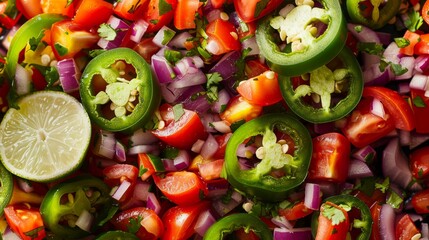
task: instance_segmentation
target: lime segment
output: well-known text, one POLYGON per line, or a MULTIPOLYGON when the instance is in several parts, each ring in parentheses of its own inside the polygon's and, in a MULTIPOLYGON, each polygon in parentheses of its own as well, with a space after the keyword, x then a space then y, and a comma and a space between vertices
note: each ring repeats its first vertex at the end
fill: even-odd
POLYGON ((79 167, 82 162, 89 144, 91 135, 91 125, 90 120, 86 112, 80 103, 76 99, 69 95, 62 92, 52 91, 40 91, 24 97, 18 101, 19 109, 9 109, 5 115, 0 125, 0 150, 1 160, 6 168, 12 173, 25 179, 41 182, 46 182, 55 180, 71 172, 79 167))

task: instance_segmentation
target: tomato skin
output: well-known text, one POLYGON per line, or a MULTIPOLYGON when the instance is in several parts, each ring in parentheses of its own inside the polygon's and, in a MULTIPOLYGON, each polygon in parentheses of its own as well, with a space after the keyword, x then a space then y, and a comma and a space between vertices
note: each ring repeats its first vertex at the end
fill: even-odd
POLYGON ((425 33, 427 34, 421 34, 419 39, 421 40, 415 44, 414 49, 414 54, 419 55, 425 54, 429 54, 429 34, 425 33))
POLYGON ((168 104, 164 104, 160 107, 161 117, 165 123, 165 127, 161 129, 157 129, 152 131, 153 134, 161 140, 171 146, 182 149, 190 149, 195 142, 199 139, 204 139, 207 137, 207 133, 201 120, 197 113, 194 111, 184 109, 184 114, 176 122, 174 119, 172 106, 168 104))
POLYGON ((402 54, 410 56, 413 56, 414 54, 414 50, 415 46, 420 40, 420 34, 407 30, 404 35, 403 38, 408 40, 409 41, 409 45, 405 47, 399 49, 399 53, 402 54))
POLYGON ((166 4, 170 4, 171 8, 172 9, 167 12, 160 12, 159 5, 159 1, 161 0, 149 0, 148 6, 145 11, 144 14, 143 19, 148 23, 149 23, 148 29, 145 31, 148 33, 152 33, 157 31, 163 26, 167 25, 173 20, 174 16, 175 10, 177 7, 177 0, 164 0, 166 4))
POLYGON ((238 34, 236 28, 231 22, 223 20, 218 18, 208 24, 206 28, 206 32, 208 36, 208 45, 214 42, 218 46, 218 50, 212 53, 216 55, 220 55, 235 50, 241 49, 241 44, 238 38, 238 34))
POLYGON ((410 166, 413 177, 417 179, 424 179, 428 177, 429 177, 429 146, 426 146, 415 150, 410 153, 410 166))
POLYGON ((247 60, 245 66, 245 72, 247 77, 250 78, 256 77, 261 74, 269 70, 269 67, 264 63, 260 63, 262 62, 256 59, 249 59, 251 60, 247 60))
POLYGON ((16 0, 16 6, 19 11, 23 14, 25 18, 29 19, 39 14, 43 13, 41 2, 40 0, 16 0))
POLYGON ((98 33, 93 33, 86 30, 81 26, 70 20, 65 20, 54 23, 51 28, 51 45, 55 55, 58 60, 60 60, 73 57, 82 50, 89 48, 95 44, 99 39, 98 33), (60 50, 64 48, 64 52, 60 50))
POLYGON ((350 154, 351 148, 350 143, 346 137, 339 133, 334 132, 328 133, 313 138, 313 152, 307 179, 311 181, 330 181, 338 183, 344 183, 347 177, 350 159, 350 154))
POLYGON ((304 203, 304 201, 301 201, 299 202, 290 208, 282 209, 279 210, 279 215, 284 216, 287 220, 291 221, 301 219, 299 218, 303 218, 313 213, 313 210, 306 207, 304 203))
POLYGON ((209 208, 211 202, 203 201, 194 205, 184 206, 175 206, 167 210, 163 216, 162 219, 165 228, 164 233, 162 240, 184 240, 190 238, 194 233, 194 226, 198 217, 201 213, 209 208))
POLYGON ((46 237, 46 233, 41 215, 38 209, 22 204, 24 205, 10 205, 4 208, 4 215, 8 224, 13 231, 17 234, 24 240, 41 240, 46 237), (36 229, 39 229, 36 236, 30 236, 26 235, 31 231, 36 229))
POLYGON ((73 2, 69 3, 68 0, 40 0, 43 13, 55 13, 64 15, 70 18, 74 16, 75 10, 75 3, 73 2))
POLYGON ((397 221, 395 229, 395 239, 398 240, 406 240, 411 239, 416 235, 420 233, 419 231, 416 227, 413 221, 409 215, 410 214, 406 214, 400 218, 399 221, 397 221))
POLYGON ((135 234, 139 239, 143 239, 152 240, 159 239, 163 235, 163 231, 164 227, 163 223, 159 216, 151 209, 143 207, 137 207, 122 211, 117 214, 112 218, 111 222, 117 230, 127 231, 131 225, 131 219, 139 220, 142 221, 141 225, 135 234))
POLYGON ((278 7, 283 1, 281 0, 273 0, 269 1, 266 7, 262 10, 258 16, 255 16, 256 7, 258 2, 261 2, 258 0, 234 0, 234 6, 240 18, 246 23, 254 21, 263 17, 278 7))
POLYGON ((266 71, 255 77, 247 80, 241 81, 237 89, 238 93, 250 103, 260 106, 269 106, 281 101, 283 99, 277 77, 277 73, 270 71, 266 71))
POLYGON ((157 175, 153 175, 153 178, 156 185, 167 198, 172 202, 178 205, 192 205, 202 201, 201 200, 209 193, 207 187, 203 181, 199 177, 196 173, 192 172, 184 171, 178 172, 168 172, 163 178, 157 175))
POLYGON ((375 204, 370 208, 371 214, 371 218, 372 216, 373 222, 372 229, 370 239, 373 240, 381 240, 380 231, 380 226, 379 228, 380 222, 380 216, 382 205, 380 204, 375 204))
POLYGON ((393 120, 396 128, 407 131, 412 131, 415 127, 412 108, 405 99, 397 92, 385 87, 373 86, 370 87, 365 87, 362 96, 365 97, 372 97, 377 99, 381 101, 383 105, 387 112, 393 120))
POLYGON ((89 29, 93 27, 98 27, 102 23, 106 22, 113 13, 113 5, 103 0, 82 0, 77 9, 72 21, 84 27, 85 29, 89 29))
MULTIPOLYGON (((427 119, 429 116, 429 98, 425 96, 425 91, 421 90, 413 89, 411 87, 411 99, 420 98, 423 102, 425 106, 417 106, 414 104, 412 104, 413 114, 414 114, 415 130, 418 133, 429 133, 429 124, 427 124, 427 119)), ((414 101, 413 99, 412 102, 414 101)))
POLYGON ((242 120, 248 121, 257 117, 261 115, 262 111, 262 107, 250 103, 239 96, 237 96, 232 98, 229 102, 225 111, 220 114, 221 119, 224 120, 230 124, 232 124, 242 120))
POLYGON ((413 195, 411 201, 411 203, 415 211, 419 214, 425 214, 429 213, 429 189, 425 189, 425 190, 420 191, 413 195))
POLYGON ((124 194, 119 201, 121 203, 126 201, 132 196, 137 179, 138 175, 138 171, 137 167, 134 166, 129 164, 115 164, 104 168, 102 172, 103 172, 104 178, 104 182, 111 187, 118 186, 124 181, 126 180, 126 181, 130 182, 130 186, 124 194))
POLYGON ((429 24, 429 4, 426 0, 421 10, 421 15, 423 19, 426 23, 427 24, 429 24))
MULTIPOLYGON (((333 203, 329 202, 324 203, 329 205, 339 210, 344 214, 345 218, 343 221, 336 225, 333 225, 332 221, 326 217, 321 213, 319 216, 318 221, 318 226, 316 235, 315 240, 342 240, 347 239, 346 237, 347 235, 350 223, 349 217, 347 212, 342 208, 333 203)), ((322 212, 324 208, 324 204, 321 207, 321 212, 322 212)))
POLYGON ((120 1, 116 1, 113 11, 116 15, 124 19, 132 21, 137 20, 143 13, 146 7, 146 2, 149 0, 122 0, 120 1))
POLYGON ((201 4, 198 0, 177 0, 177 8, 175 9, 174 20, 174 25, 178 30, 191 29, 195 28, 196 27, 195 20, 195 16, 198 11, 201 4))
POLYGON ((372 103, 372 99, 362 99, 361 101, 355 109, 346 120, 346 123, 341 129, 343 133, 354 146, 359 148, 370 144, 380 139, 388 134, 396 128, 391 118, 389 117, 385 120, 380 117, 375 115, 370 112, 370 107, 372 103))

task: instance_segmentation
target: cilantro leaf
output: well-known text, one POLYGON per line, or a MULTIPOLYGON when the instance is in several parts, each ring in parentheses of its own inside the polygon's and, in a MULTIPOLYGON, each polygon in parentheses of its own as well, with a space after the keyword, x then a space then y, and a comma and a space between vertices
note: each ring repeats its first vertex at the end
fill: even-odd
POLYGON ((66 7, 70 6, 71 2, 72 4, 74 0, 67 0, 67 2, 66 7))
POLYGON ((384 51, 384 49, 383 45, 378 43, 372 42, 359 42, 357 47, 359 51, 365 52, 369 54, 380 56, 381 56, 384 51))
POLYGON ((399 64, 396 64, 392 63, 391 65, 391 69, 392 69, 395 75, 395 76, 399 76, 405 74, 408 70, 408 69, 403 67, 399 64))
POLYGON ((258 17, 261 13, 266 7, 270 1, 271 0, 262 0, 258 2, 257 2, 254 15, 255 18, 258 17))
POLYGON ((128 232, 132 233, 136 233, 139 230, 141 226, 141 222, 143 219, 143 217, 141 216, 137 216, 137 218, 130 218, 129 222, 127 226, 128 232))
POLYGON ((375 187, 381 191, 382 193, 386 193, 387 189, 388 190, 390 183, 389 178, 387 178, 381 183, 375 183, 375 187))
POLYGON ((59 43, 55 43, 54 46, 55 50, 57 51, 60 56, 63 56, 67 54, 68 53, 68 49, 59 43))
POLYGON ((100 37, 103 38, 108 41, 111 41, 115 39, 117 34, 116 30, 109 24, 105 23, 102 23, 98 29, 97 31, 100 37))
POLYGON ((343 211, 333 206, 326 204, 324 204, 322 214, 324 216, 330 220, 331 220, 332 224, 333 225, 337 225, 346 220, 346 216, 344 215, 343 211))
POLYGON ((31 66, 33 66, 35 68, 44 76, 47 83, 46 89, 51 89, 53 88, 55 83, 57 82, 59 78, 59 74, 56 68, 51 66, 46 66, 34 64, 31 64, 31 66))
POLYGON ((209 102, 212 103, 218 100, 218 85, 223 79, 221 75, 217 72, 213 72, 215 73, 210 73, 206 74, 207 80, 206 86, 207 90, 207 94, 206 96, 209 102))
POLYGON ((395 43, 396 43, 399 48, 404 48, 410 45, 410 41, 408 39, 404 38, 400 37, 402 38, 394 38, 395 43))
POLYGON ((392 206, 393 208, 398 209, 400 209, 399 208, 403 202, 404 201, 402 197, 397 193, 393 190, 390 190, 388 197, 386 202, 392 206))
POLYGON ((423 23, 423 19, 418 12, 411 8, 407 13, 408 17, 409 18, 404 21, 404 24, 407 28, 409 30, 412 32, 414 32, 418 29, 420 28, 423 23))
POLYGON ((181 104, 177 104, 173 106, 173 110, 174 120, 177 121, 183 116, 185 112, 183 108, 183 105, 181 104))
POLYGON ((39 45, 39 44, 43 42, 41 41, 45 34, 44 35, 45 31, 43 30, 42 30, 37 37, 33 37, 29 39, 30 50, 35 51, 39 45))
POLYGON ((160 0, 158 5, 159 11, 159 16, 165 15, 164 14, 169 12, 173 9, 170 3, 169 3, 165 0, 160 0))
POLYGON ((413 105, 417 107, 422 108, 426 107, 426 105, 424 101, 420 96, 417 96, 412 99, 413 105))

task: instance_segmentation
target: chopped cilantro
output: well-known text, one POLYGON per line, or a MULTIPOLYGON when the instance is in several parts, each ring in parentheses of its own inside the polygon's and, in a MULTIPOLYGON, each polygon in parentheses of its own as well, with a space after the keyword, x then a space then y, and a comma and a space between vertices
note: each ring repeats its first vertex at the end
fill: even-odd
POLYGON ((89 51, 89 56, 93 58, 97 56, 106 51, 107 50, 101 49, 96 49, 89 51))
POLYGON ((39 45, 39 44, 43 42, 41 41, 45 34, 45 32, 46 31, 42 30, 37 37, 38 38, 34 37, 30 38, 29 41, 30 50, 35 51, 39 45))
POLYGON ((199 199, 202 200, 205 198, 205 194, 203 190, 201 188, 199 191, 199 199))
POLYGON ((173 106, 173 110, 174 120, 177 121, 183 116, 185 112, 184 113, 183 105, 181 104, 177 104, 173 106))
POLYGON ((233 132, 238 129, 241 125, 245 123, 245 122, 244 118, 243 120, 240 120, 236 122, 232 123, 230 127, 232 132, 233 132))
POLYGON ((358 25, 354 27, 354 30, 358 33, 360 33, 363 29, 362 25, 358 25))
POLYGON ((127 12, 132 14, 136 12, 136 10, 140 7, 141 3, 140 4, 141 0, 138 0, 135 5, 132 5, 131 7, 127 12))
POLYGON ((74 0, 67 0, 66 8, 67 7, 71 6, 69 5, 72 4, 74 0))
POLYGON ((33 238, 37 238, 38 236, 39 231, 43 230, 44 228, 45 227, 41 226, 27 232, 24 232, 24 235, 29 237, 33 239, 33 238))
POLYGON ((165 15, 164 14, 169 12, 173 9, 170 3, 169 3, 165 0, 160 0, 158 4, 159 12, 159 16, 165 15))
POLYGON ((417 107, 422 108, 426 107, 426 105, 424 101, 420 96, 417 96, 412 99, 413 105, 417 107))
POLYGON ((403 202, 403 198, 397 193, 393 190, 390 190, 388 197, 386 202, 392 206, 394 208, 398 210, 403 202))
POLYGON ((164 45, 165 45, 174 37, 175 33, 174 31, 170 29, 167 29, 163 31, 164 36, 163 39, 161 43, 164 45))
POLYGON ((109 24, 105 23, 102 23, 98 29, 97 31, 100 37, 108 41, 111 41, 115 39, 117 34, 116 30, 109 24))
POLYGON ((162 152, 161 151, 161 155, 163 158, 172 159, 173 159, 177 157, 179 153, 179 149, 174 147, 169 146, 165 148, 164 148, 162 152))
POLYGON ((183 58, 183 56, 181 52, 176 50, 170 49, 165 49, 164 54, 165 58, 170 62, 172 63, 176 63, 178 61, 183 58))
POLYGON ((140 228, 141 226, 141 222, 143 219, 143 217, 141 216, 137 216, 137 218, 133 218, 135 217, 129 219, 129 222, 127 226, 128 232, 132 233, 136 233, 140 228))
POLYGON ((420 28, 423 23, 423 20, 419 13, 412 8, 408 11, 407 16, 408 14, 408 19, 403 22, 409 31, 414 32, 420 28))
POLYGON ((52 88, 59 78, 59 74, 56 68, 51 66, 45 66, 34 64, 30 65, 32 66, 38 70, 44 77, 47 83, 46 89, 52 89, 52 88))
POLYGON ((207 96, 206 94, 207 100, 211 103, 212 103, 218 100, 218 85, 223 79, 221 75, 217 72, 213 72, 215 73, 210 73, 206 74, 207 80, 206 86, 207 92, 207 96))
POLYGON ((403 67, 399 64, 396 64, 392 63, 391 65, 391 69, 392 69, 395 75, 395 76, 399 76, 405 74, 408 70, 408 69, 403 67))
POLYGON ((399 48, 404 48, 408 46, 409 46, 410 42, 408 39, 404 38, 394 38, 395 43, 396 43, 399 48))
POLYGON ((337 225, 346 220, 346 216, 344 214, 342 210, 330 205, 326 204, 324 204, 322 214, 324 216, 330 220, 331 220, 332 224, 333 225, 337 225))
POLYGON ((363 52, 365 52, 369 54, 381 56, 384 51, 384 49, 383 45, 378 43, 372 42, 359 42, 358 45, 358 49, 363 52))
POLYGON ((58 43, 55 43, 54 46, 55 50, 57 51, 60 56, 63 56, 67 54, 68 53, 68 49, 62 45, 58 43))
POLYGON ((256 3, 256 6, 254 16, 255 18, 259 16, 264 9, 265 9, 267 5, 270 1, 271 0, 261 0, 256 3))
POLYGON ((380 190, 382 193, 386 193, 386 192, 389 188, 390 183, 389 178, 387 178, 381 183, 375 183, 375 188, 380 190))
POLYGON ((145 174, 148 170, 149 169, 145 168, 143 165, 139 167, 138 177, 139 176, 140 177, 145 174))

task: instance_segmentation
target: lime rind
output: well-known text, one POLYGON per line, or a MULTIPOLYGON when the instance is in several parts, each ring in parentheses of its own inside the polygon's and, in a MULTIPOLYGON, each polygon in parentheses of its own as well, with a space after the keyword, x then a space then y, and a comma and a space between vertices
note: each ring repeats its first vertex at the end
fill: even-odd
POLYGON ((47 182, 55 180, 64 176, 77 169, 83 161, 91 138, 91 123, 88 115, 80 102, 73 97, 63 92, 51 91, 39 91, 24 97, 18 103, 19 109, 10 108, 5 115, 0 125, 0 156, 4 166, 13 174, 26 179, 41 182, 47 182))

